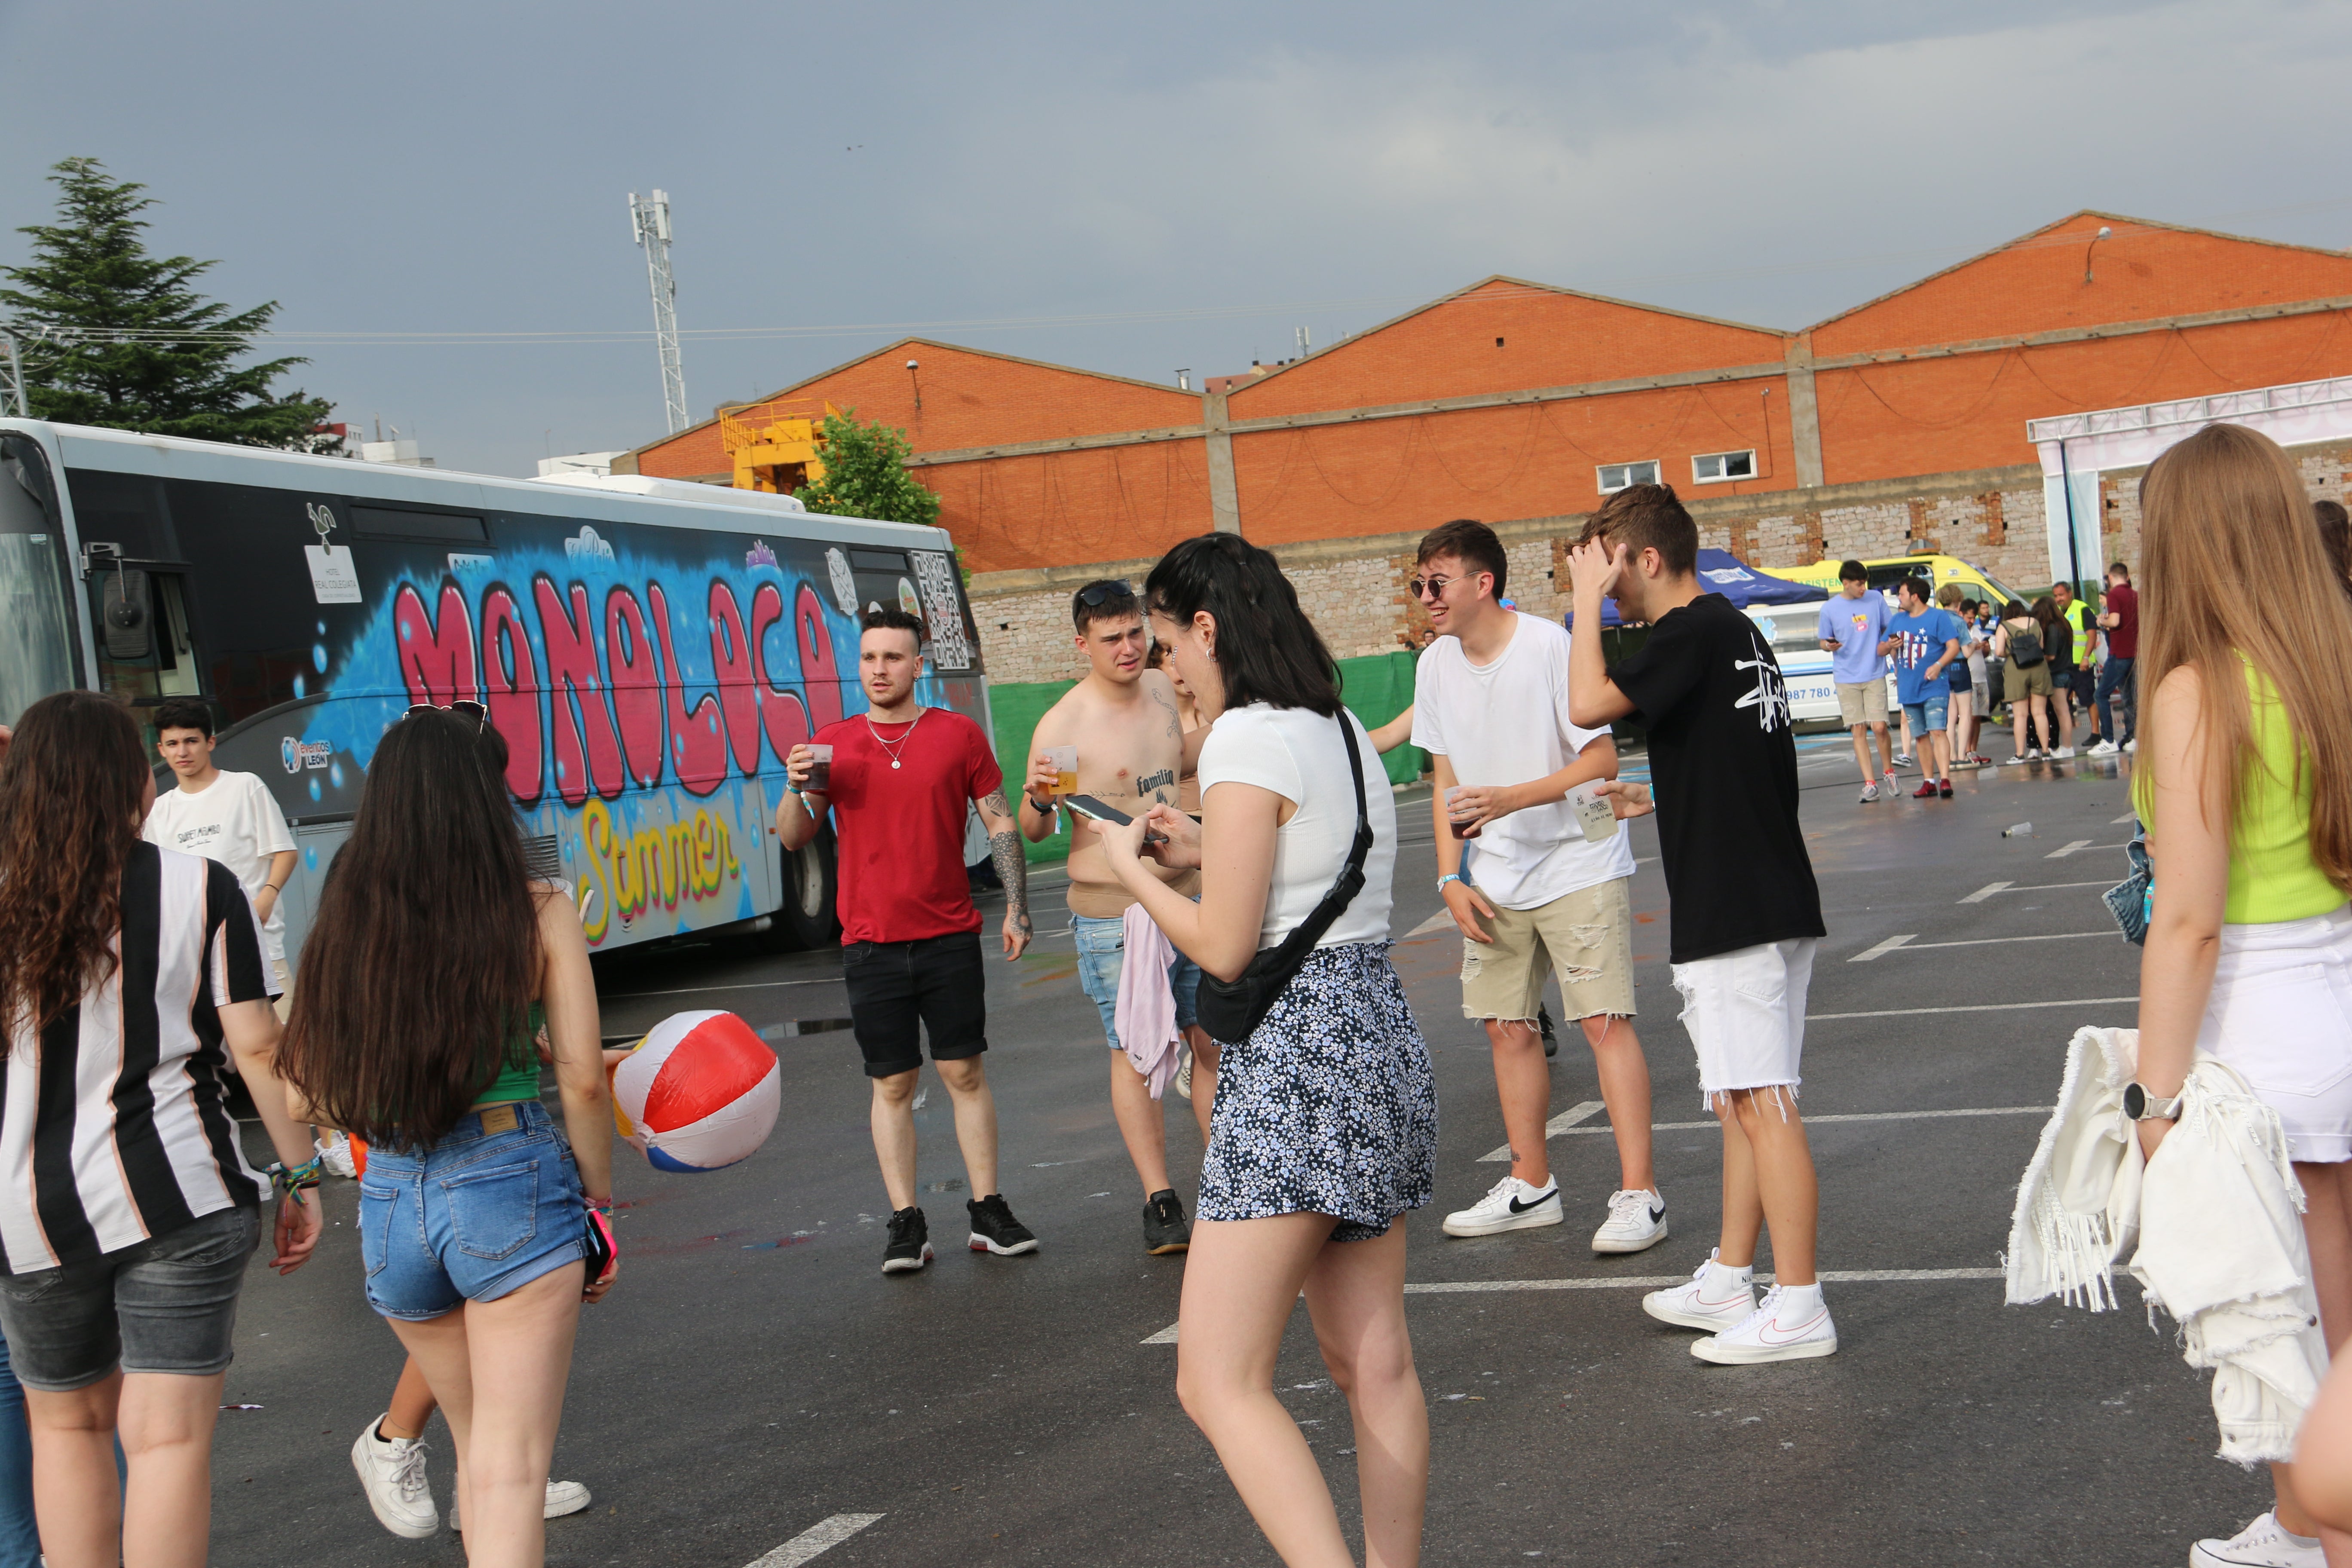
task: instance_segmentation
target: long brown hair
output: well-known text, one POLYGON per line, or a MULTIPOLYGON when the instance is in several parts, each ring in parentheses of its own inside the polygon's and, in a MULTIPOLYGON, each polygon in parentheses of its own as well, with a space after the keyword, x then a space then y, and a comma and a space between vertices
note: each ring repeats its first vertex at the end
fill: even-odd
POLYGON ((115 972, 122 867, 139 839, 147 785, 152 781, 138 727, 121 703, 98 693, 70 689, 41 699, 24 709, 0 771, 0 1058, 18 1027, 42 1028, 79 1002, 88 987, 115 972))
POLYGON ((386 731, 374 753, 352 832, 331 867, 302 956, 301 975, 278 1067, 326 1119, 372 1143, 408 1149, 443 1138, 508 1062, 530 1051, 527 1021, 541 977, 537 906, 518 825, 504 782, 505 745, 477 716, 436 710, 410 714, 386 731))
POLYGON ((2312 505, 2295 463, 2269 437, 2245 427, 2216 424, 2176 444, 2153 464, 2140 483, 2145 556, 2138 690, 2143 757, 2158 726, 2154 695, 2168 673, 2185 665, 2196 668, 2203 689, 2198 725, 2208 735, 2215 767, 2199 787, 2221 791, 2223 820, 2234 822, 2238 804, 2259 763, 2242 656, 2274 686, 2299 748, 2294 785, 2300 788, 2306 767, 2315 782, 2309 838, 2314 859, 2335 886, 2352 892, 2352 602, 2339 585, 2313 520, 2312 505))

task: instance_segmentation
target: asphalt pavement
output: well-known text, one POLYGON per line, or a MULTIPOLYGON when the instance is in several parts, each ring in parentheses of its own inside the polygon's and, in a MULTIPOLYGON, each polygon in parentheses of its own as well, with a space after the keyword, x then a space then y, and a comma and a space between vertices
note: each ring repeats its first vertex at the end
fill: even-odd
MULTIPOLYGON (((1806 742, 1804 819, 1828 918, 1811 986, 1802 1101, 1822 1179, 1822 1264, 1843 1347, 1832 1359, 1753 1368, 1709 1367, 1638 1309, 1640 1292, 1703 1261, 1718 1219, 1719 1138, 1704 1114, 1665 962, 1667 915, 1652 825, 1635 825, 1638 992, 1673 1237, 1647 1254, 1602 1259, 1587 1249, 1616 1173, 1589 1052, 1569 1029, 1554 1070, 1552 1154, 1570 1222, 1547 1230, 1454 1241, 1438 1226, 1505 1171, 1482 1158, 1503 1142, 1484 1035, 1459 1015, 1459 938, 1441 927, 1424 794, 1401 798, 1394 955, 1434 1054, 1443 1113, 1438 1202, 1410 1217, 1410 1315, 1434 1436, 1425 1563, 2179 1563, 2196 1536, 2228 1532, 2267 1504, 2267 1480, 2218 1461, 2207 1384, 2132 1302, 2116 1313, 2003 1306, 1998 1270, 2016 1183, 2057 1089, 2065 1040, 2078 1025, 2133 1022, 2138 952, 2120 941, 2097 895, 2124 874, 2128 765, 2084 760, 1958 774, 1953 801, 1858 803, 1850 749, 1839 736, 1806 742)), ((549 1563, 699 1568, 1274 1563, 1209 1447, 1175 1403, 1173 1335, 1183 1259, 1142 1253, 1139 1187, 1108 1113, 1104 1042, 1049 879, 1032 953, 990 966, 990 1030, 1007 1197, 1044 1246, 1013 1260, 963 1251, 962 1175, 945 1093, 927 1073, 919 1176, 940 1260, 911 1279, 878 1273, 885 1214, 836 956, 713 945, 599 961, 607 1035, 638 1031, 677 1009, 728 1007, 764 1031, 783 1063, 783 1114, 766 1148, 737 1168, 697 1177, 656 1173, 625 1146, 616 1152, 623 1276, 606 1302, 584 1311, 556 1470, 593 1489, 591 1510, 548 1525, 549 1563)), ((352 1183, 329 1183, 330 1233, 314 1264, 285 1280, 255 1265, 215 1451, 216 1563, 458 1563, 456 1537, 404 1542, 373 1524, 346 1458, 352 1437, 382 1409, 402 1358, 362 1300, 352 1183)), ((1276 1379, 1349 1517, 1356 1504, 1349 1426, 1299 1312, 1276 1379)), ((1188 1201, 1200 1142, 1183 1106, 1170 1106, 1171 1154, 1188 1201)), ((437 1426, 431 1473, 446 1509, 451 1465, 437 1426)))

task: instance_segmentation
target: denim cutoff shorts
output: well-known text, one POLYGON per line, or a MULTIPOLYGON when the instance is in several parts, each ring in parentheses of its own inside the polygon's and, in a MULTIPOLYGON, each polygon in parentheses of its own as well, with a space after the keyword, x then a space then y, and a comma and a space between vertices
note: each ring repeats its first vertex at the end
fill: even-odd
MULTIPOLYGON (((1124 961, 1124 918, 1095 918, 1072 915, 1072 929, 1076 940, 1082 992, 1097 1004, 1108 1046, 1115 1050, 1123 1048, 1116 1030, 1116 1011, 1124 961)), ((1178 951, 1169 973, 1179 1027, 1191 1027, 1196 1024, 1196 998, 1202 973, 1197 964, 1178 951)))
POLYGON ((584 1260, 585 1205, 572 1152, 547 1108, 534 1100, 469 1112, 442 1140, 426 1149, 402 1151, 373 1145, 360 1188, 360 1228, 369 1303, 383 1317, 412 1321, 438 1318, 468 1300, 493 1301, 571 1262, 584 1260))

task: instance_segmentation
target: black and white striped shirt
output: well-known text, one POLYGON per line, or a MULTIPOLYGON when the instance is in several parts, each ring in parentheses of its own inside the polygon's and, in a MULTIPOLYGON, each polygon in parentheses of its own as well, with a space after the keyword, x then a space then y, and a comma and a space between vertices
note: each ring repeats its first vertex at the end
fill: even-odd
POLYGON ((132 848, 123 869, 118 967, 43 1030, 15 1026, 0 1086, 0 1255, 10 1275, 91 1261, 234 1205, 258 1206, 270 1188, 243 1158, 224 1086, 227 1063, 217 1007, 269 995, 257 925, 236 875, 222 864, 142 842, 132 848))

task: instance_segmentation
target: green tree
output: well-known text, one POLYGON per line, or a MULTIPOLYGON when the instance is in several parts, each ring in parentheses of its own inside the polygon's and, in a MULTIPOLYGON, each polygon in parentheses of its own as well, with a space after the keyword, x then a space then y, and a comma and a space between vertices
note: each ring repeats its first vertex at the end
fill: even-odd
POLYGON ((825 475, 820 482, 796 490, 796 498, 813 510, 832 514, 936 526, 940 499, 916 480, 905 466, 912 451, 903 429, 858 420, 853 409, 827 416, 824 422, 825 475))
POLYGON ((57 224, 23 226, 34 243, 27 265, 0 268, 15 288, 0 288, 19 346, 34 417, 194 438, 310 451, 332 451, 340 439, 318 432, 333 405, 298 390, 273 396, 269 384, 306 360, 290 357, 236 367, 278 309, 274 300, 238 313, 197 293, 191 284, 217 263, 182 257, 155 258, 145 247, 142 212, 154 204, 140 184, 117 180, 95 159, 77 157, 56 164, 50 178, 60 189, 57 224))

